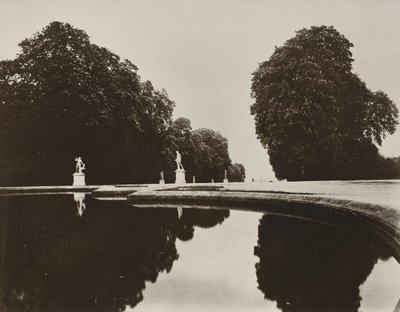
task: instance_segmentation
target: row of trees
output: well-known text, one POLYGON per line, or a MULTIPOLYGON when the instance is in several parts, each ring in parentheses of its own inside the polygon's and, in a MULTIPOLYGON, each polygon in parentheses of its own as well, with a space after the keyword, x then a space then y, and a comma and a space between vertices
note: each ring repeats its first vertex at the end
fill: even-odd
POLYGON ((179 118, 172 123, 167 140, 167 146, 164 150, 164 159, 165 177, 167 181, 173 181, 175 176, 174 172, 176 168, 175 159, 175 151, 179 150, 182 156, 182 162, 187 173, 187 179, 194 176, 197 182, 209 182, 213 179, 216 181, 222 181, 226 170, 228 180, 232 182, 243 181, 245 174, 245 170, 242 164, 232 164, 228 152, 228 140, 219 133, 207 128, 201 128, 196 130, 192 130, 190 119, 184 118, 179 118))
POLYGON ((398 109, 383 91, 372 92, 352 69, 353 58, 350 49, 354 45, 332 27, 322 26, 299 30, 295 37, 290 39, 281 47, 277 47, 268 61, 263 62, 253 74, 252 85, 252 96, 256 101, 251 107, 251 113, 255 116, 256 132, 261 142, 268 150, 271 164, 278 179, 299 180, 344 179, 362 179, 388 177, 378 172, 386 160, 379 155, 378 147, 387 134, 393 134, 398 123, 398 109))
POLYGON ((21 51, 15 59, 0 61, 0 185, 70 184, 75 156, 81 156, 87 165, 88 183, 142 183, 158 181, 160 171, 172 167, 171 151, 177 148, 185 150, 186 156, 199 155, 196 159, 187 160, 189 171, 196 173, 201 181, 213 177, 217 179, 230 164, 226 138, 208 129, 197 130, 193 136, 203 149, 187 150, 181 134, 175 131, 172 122, 172 112, 175 105, 166 92, 155 90, 150 81, 141 81, 137 67, 128 60, 123 60, 108 50, 91 43, 86 33, 65 23, 53 22, 38 33, 20 43, 21 51), (212 148, 207 144, 213 144, 220 139, 221 148, 212 148), (215 161, 215 166, 205 165, 202 161, 215 161), (207 173, 202 175, 202 169, 207 169, 207 173), (215 154, 207 156, 208 151, 215 154))

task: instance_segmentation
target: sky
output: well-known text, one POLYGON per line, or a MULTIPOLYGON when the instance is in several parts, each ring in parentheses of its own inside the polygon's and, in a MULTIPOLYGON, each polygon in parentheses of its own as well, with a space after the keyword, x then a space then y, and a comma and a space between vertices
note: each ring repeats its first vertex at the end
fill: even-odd
MULTIPOLYGON (((280 46, 300 29, 323 25, 333 26, 355 45, 352 51, 354 59, 353 69, 372 91, 382 90, 400 107, 400 0, 337 0, 333 1, 315 0, 125 0, 1 0, 0 21, 0 60, 14 58, 19 51, 18 43, 44 27, 52 21, 68 22, 75 27, 85 30, 93 43, 107 48, 124 59, 128 59, 138 66, 142 80, 150 80, 157 89, 165 89, 176 104, 173 118, 184 117, 191 119, 193 129, 205 127, 218 131, 228 139, 231 160, 245 165, 247 179, 264 180, 275 180, 268 158, 267 152, 256 138, 254 120, 249 108, 253 101, 250 95, 251 78, 259 63, 269 59, 276 46, 280 46)), ((395 134, 387 138, 380 149, 384 156, 400 156, 400 129, 395 134)))

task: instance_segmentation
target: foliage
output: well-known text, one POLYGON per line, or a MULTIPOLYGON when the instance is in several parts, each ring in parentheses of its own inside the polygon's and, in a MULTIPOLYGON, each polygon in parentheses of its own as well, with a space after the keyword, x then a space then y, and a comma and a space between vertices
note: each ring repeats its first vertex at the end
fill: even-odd
POLYGON ((379 158, 376 165, 374 169, 374 176, 372 176, 376 179, 400 179, 400 157, 386 158, 388 157, 379 156, 379 158))
POLYGON ((261 142, 268 150, 271 164, 278 179, 301 180, 370 178, 373 173, 369 170, 379 157, 374 143, 380 145, 387 134, 393 134, 397 125, 398 111, 394 104, 383 91, 371 92, 358 76, 352 72, 352 55, 349 49, 354 45, 332 27, 322 26, 299 30, 295 37, 290 39, 282 47, 277 47, 268 61, 263 62, 253 74, 252 83, 252 96, 256 101, 251 107, 251 113, 255 116, 256 132, 261 142))
POLYGON ((218 181, 222 182, 224 175, 224 170, 229 166, 231 162, 228 151, 228 140, 218 132, 205 128, 200 128, 192 132, 193 140, 195 143, 198 162, 199 166, 197 178, 199 182, 210 182, 213 178, 216 182, 218 181))
POLYGON ((173 121, 171 126, 168 131, 166 146, 163 152, 164 156, 163 168, 165 176, 166 182, 174 182, 175 178, 176 162, 175 163, 176 151, 179 151, 182 156, 182 163, 186 172, 187 181, 198 173, 199 167, 197 161, 196 147, 193 140, 191 123, 189 119, 181 117, 173 121))
POLYGON ((176 166, 175 160, 176 156, 175 154, 178 149, 182 156, 182 163, 186 171, 186 178, 188 182, 192 182, 193 175, 197 182, 209 182, 213 179, 217 182, 222 182, 224 177, 224 172, 226 169, 233 181, 242 181, 241 177, 245 174, 243 165, 237 164, 231 165, 228 149, 228 140, 218 132, 205 128, 198 129, 193 131, 190 120, 186 118, 177 118, 172 124, 168 132, 167 144, 164 150, 164 173, 167 182, 174 182, 176 166))
POLYGON ((227 170, 227 177, 229 182, 244 182, 245 176, 245 169, 243 165, 241 164, 236 163, 229 165, 229 166, 227 170))
POLYGON ((68 24, 53 21, 41 31, 20 43, 21 51, 15 60, 0 61, 0 139, 1 157, 0 161, 1 183, 9 185, 22 184, 49 184, 70 183, 75 156, 81 156, 87 164, 89 182, 101 183, 144 182, 154 181, 159 172, 162 148, 166 132, 170 124, 174 104, 168 97, 167 92, 155 90, 149 81, 141 82, 135 65, 127 60, 121 60, 118 56, 106 49, 90 43, 88 35, 82 30, 77 29, 68 24))

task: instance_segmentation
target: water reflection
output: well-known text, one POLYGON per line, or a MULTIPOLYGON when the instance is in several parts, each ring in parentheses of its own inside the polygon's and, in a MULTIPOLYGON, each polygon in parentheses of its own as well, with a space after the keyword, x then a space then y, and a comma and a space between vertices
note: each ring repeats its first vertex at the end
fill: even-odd
POLYGON ((378 259, 388 259, 392 253, 378 241, 376 237, 364 231, 360 234, 359 229, 345 229, 297 219, 270 215, 264 215, 260 221, 258 232, 258 243, 255 249, 255 255, 259 257, 259 261, 256 265, 257 280, 259 289, 263 292, 266 298, 277 302, 277 307, 283 311, 357 311, 361 301, 359 288, 371 272, 378 259))
POLYGON ((73 196, 76 203, 77 209, 77 214, 80 218, 82 216, 85 209, 86 209, 86 205, 84 201, 85 199, 85 193, 74 193, 73 196))
POLYGON ((0 295, 1 311, 121 311, 127 306, 135 306, 142 300, 146 281, 156 282, 159 272, 169 272, 179 256, 175 245, 176 239, 189 240, 193 238, 195 226, 210 227, 223 222, 229 215, 229 211, 201 210, 186 210, 179 219, 175 209, 153 209, 143 210, 129 207, 123 202, 98 202, 86 198, 87 210, 77 221, 76 210, 71 208, 71 197, 35 196, 29 198, 13 197, 0 199, 0 222, 2 226, 0 250, 0 295))

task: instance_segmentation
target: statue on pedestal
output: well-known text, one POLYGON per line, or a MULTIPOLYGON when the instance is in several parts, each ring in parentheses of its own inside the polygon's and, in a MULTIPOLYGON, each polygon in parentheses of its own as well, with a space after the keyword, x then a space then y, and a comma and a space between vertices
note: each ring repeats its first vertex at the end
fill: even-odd
POLYGON ((227 172, 226 168, 224 171, 224 178, 223 183, 228 183, 227 172))
POLYGON ((85 175, 82 171, 86 169, 85 165, 82 160, 81 157, 76 157, 75 159, 76 165, 75 172, 73 175, 73 185, 76 186, 81 186, 86 185, 85 180, 85 175))
POLYGON ((177 170, 175 171, 176 175, 175 183, 178 184, 185 184, 186 182, 185 175, 185 171, 181 162, 181 155, 178 150, 177 152, 176 150, 176 159, 175 159, 177 166, 177 170))
POLYGON ((161 170, 159 184, 165 184, 164 176, 164 172, 162 171, 161 170))
POLYGON ((176 150, 176 159, 175 159, 177 166, 177 170, 184 170, 184 169, 181 162, 181 155, 178 150, 177 152, 176 150))

